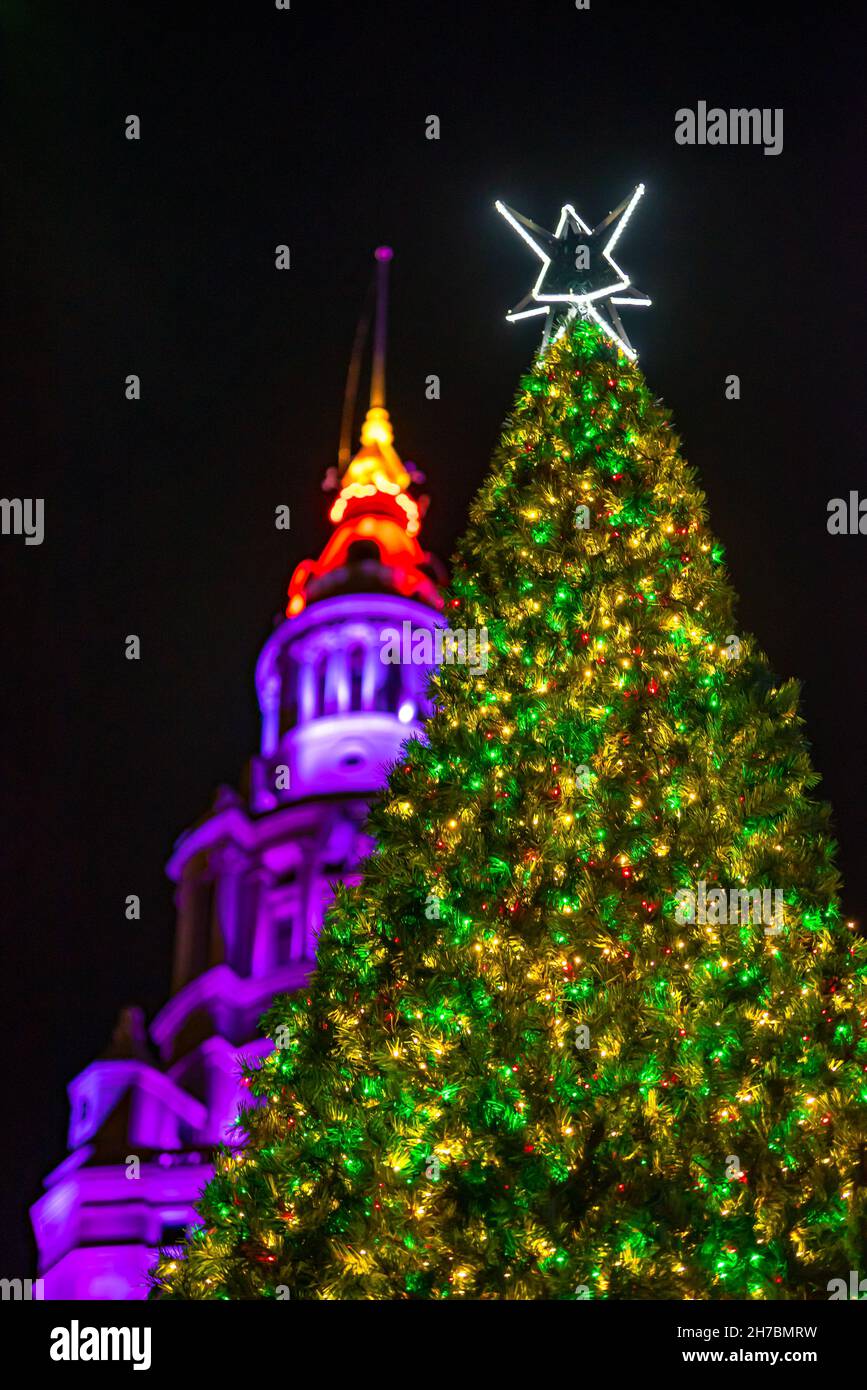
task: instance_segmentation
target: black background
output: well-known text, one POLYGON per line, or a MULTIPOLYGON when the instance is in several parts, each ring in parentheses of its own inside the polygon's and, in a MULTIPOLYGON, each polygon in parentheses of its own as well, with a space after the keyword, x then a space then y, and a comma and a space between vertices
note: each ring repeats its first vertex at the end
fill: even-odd
POLYGON ((7 1092, 0 1276, 29 1274, 33 1252, 25 1210, 64 1151, 66 1084, 106 1043, 119 1005, 138 1000, 151 1015, 167 995, 174 912, 163 865, 176 835, 204 810, 217 783, 234 781, 258 739, 252 668, 296 561, 319 551, 328 531, 321 479, 335 455, 347 358, 377 243, 394 245, 389 401, 399 450, 426 471, 432 504, 423 539, 447 559, 539 330, 503 321, 535 276, 535 259, 492 209, 497 196, 549 226, 567 199, 593 224, 643 179, 648 191, 617 252, 655 307, 625 311, 649 383, 670 405, 688 457, 700 472, 741 600, 741 628, 757 633, 779 674, 800 676, 815 762, 835 811, 847 915, 863 919, 864 576, 867 537, 827 535, 827 500, 867 486, 863 434, 864 108, 858 9, 720 4, 529 3, 293 0, 287 13, 265 0, 238 6, 3 4, 3 408, 2 496, 46 498, 46 540, 40 548, 0 537, 0 637, 3 661, 0 929, 7 1092), (784 151, 675 145, 675 110, 698 104, 784 108, 784 151), (275 505, 292 507, 290 535, 274 530, 275 505), (142 922, 125 921, 126 894, 142 896, 142 922), (142 401, 125 401, 124 377, 142 376, 142 401), (142 661, 124 660, 126 634, 141 636, 142 661), (274 247, 291 246, 292 270, 274 270, 274 247), (442 400, 425 400, 424 377, 441 375, 442 400), (724 399, 725 375, 741 376, 742 400, 724 399), (140 143, 123 138, 128 113, 142 118, 140 143), (441 140, 425 140, 425 116, 441 116, 441 140))

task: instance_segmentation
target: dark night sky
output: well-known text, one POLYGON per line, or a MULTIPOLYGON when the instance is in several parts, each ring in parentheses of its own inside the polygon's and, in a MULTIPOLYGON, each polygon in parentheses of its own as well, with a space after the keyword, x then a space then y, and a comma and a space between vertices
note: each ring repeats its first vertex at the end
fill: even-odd
POLYGON ((849 914, 864 920, 865 537, 826 534, 827 500, 866 486, 863 420, 864 87, 854 8, 695 4, 541 1, 532 4, 294 1, 288 14, 261 0, 220 15, 216 6, 75 6, 8 0, 3 19, 3 495, 46 498, 46 542, 39 548, 0 538, 3 680, 2 976, 8 1110, 0 1276, 26 1275, 32 1258, 25 1210, 64 1151, 67 1082, 105 1045, 119 1005, 138 1000, 151 1015, 167 996, 174 912, 163 865, 175 836, 204 810, 217 783, 234 781, 257 741, 252 667, 296 561, 319 550, 327 533, 321 475, 335 459, 346 363, 376 244, 394 244, 389 400, 401 452, 425 468, 432 499, 425 540, 447 558, 538 332, 502 317, 527 289, 536 262, 492 208, 496 196, 548 224, 568 199, 593 223, 643 179, 649 190, 618 252, 655 307, 625 312, 647 379, 671 407, 689 459, 699 469, 741 599, 741 627, 756 632, 780 675, 798 675, 822 793, 834 804, 849 914), (785 151, 675 145, 674 112, 697 104, 784 108, 785 151), (124 897, 141 894, 143 921, 125 922, 124 897), (274 506, 292 507, 291 535, 274 530, 274 506), (127 373, 141 374, 142 402, 123 399, 127 373), (124 660, 124 636, 141 635, 142 662, 124 660), (291 245, 292 271, 274 270, 274 246, 291 245), (126 114, 142 117, 142 142, 124 140, 126 114), (425 401, 424 377, 441 374, 442 401, 425 401), (727 373, 741 375, 742 401, 724 400, 727 373), (441 116, 441 141, 423 138, 427 114, 441 116))

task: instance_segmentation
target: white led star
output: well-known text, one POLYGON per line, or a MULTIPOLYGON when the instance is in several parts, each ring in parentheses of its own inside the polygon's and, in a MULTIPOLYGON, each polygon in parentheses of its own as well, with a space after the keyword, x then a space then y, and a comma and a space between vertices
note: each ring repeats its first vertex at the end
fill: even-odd
POLYGON ((578 314, 592 318, 613 341, 633 360, 637 355, 627 338, 616 306, 629 305, 648 306, 652 301, 637 289, 613 258, 613 250, 645 190, 643 183, 592 231, 569 203, 563 206, 556 231, 551 233, 499 201, 494 205, 542 261, 542 267, 533 289, 506 317, 511 322, 541 314, 547 315, 543 345, 551 339, 555 321, 560 320, 554 339, 563 333, 569 321, 578 314))

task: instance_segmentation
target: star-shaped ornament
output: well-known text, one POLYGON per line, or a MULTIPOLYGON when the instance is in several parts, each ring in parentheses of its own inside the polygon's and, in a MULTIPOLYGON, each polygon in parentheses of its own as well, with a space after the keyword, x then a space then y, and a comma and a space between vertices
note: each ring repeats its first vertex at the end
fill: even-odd
POLYGON ((563 206, 556 231, 551 233, 497 200, 496 208, 542 260, 542 268, 534 287, 507 317, 512 322, 539 314, 547 314, 543 344, 561 335, 569 321, 579 314, 592 318, 632 360, 637 356, 627 337, 618 312, 618 306, 631 305, 648 306, 652 301, 637 289, 615 261, 612 252, 645 189, 640 183, 633 192, 592 231, 569 203, 563 206))

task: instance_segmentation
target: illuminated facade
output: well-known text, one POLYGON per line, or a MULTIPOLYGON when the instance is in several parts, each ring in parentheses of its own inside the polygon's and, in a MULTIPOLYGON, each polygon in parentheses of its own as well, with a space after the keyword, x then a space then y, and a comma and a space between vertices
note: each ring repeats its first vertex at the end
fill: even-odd
POLYGON ((31 1209, 47 1299, 137 1299, 146 1297, 146 1274, 158 1245, 171 1244, 195 1217, 194 1202, 209 1175, 212 1146, 231 1141, 231 1125, 245 1094, 238 1081, 239 1056, 264 1055, 272 1044, 257 1037, 257 1022, 275 994, 302 986, 313 966, 318 931, 336 879, 351 880, 358 861, 372 846, 363 829, 367 805, 404 739, 419 730, 426 710, 424 667, 383 663, 380 632, 409 620, 415 629, 442 626, 439 565, 419 545, 420 510, 409 473, 396 452, 384 398, 384 288, 381 280, 373 386, 359 452, 343 463, 330 518, 335 529, 318 560, 300 563, 291 579, 287 615, 265 643, 256 666, 256 686, 261 715, 261 743, 241 792, 221 790, 207 816, 178 840, 166 870, 176 885, 177 924, 171 997, 146 1029, 140 1010, 123 1010, 110 1048, 70 1083, 69 1155, 45 1180, 45 1192, 31 1209))

